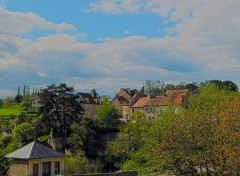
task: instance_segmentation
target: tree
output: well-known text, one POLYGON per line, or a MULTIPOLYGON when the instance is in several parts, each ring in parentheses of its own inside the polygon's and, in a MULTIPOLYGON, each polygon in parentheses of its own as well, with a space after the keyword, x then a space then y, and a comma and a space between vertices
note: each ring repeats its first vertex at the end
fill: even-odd
POLYGON ((67 141, 70 147, 74 150, 77 155, 82 155, 89 157, 96 158, 96 137, 97 137, 96 133, 94 129, 94 122, 91 118, 87 117, 84 117, 79 124, 75 123, 71 125, 72 134, 68 137, 67 141), (82 153, 83 150, 83 154, 82 153))
POLYGON ((230 91, 237 92, 239 90, 237 84, 233 83, 235 82, 229 81, 213 80, 208 80, 210 81, 205 81, 207 82, 203 83, 203 85, 210 84, 215 84, 218 88, 226 91, 230 91))
POLYGON ((240 98, 239 94, 230 94, 218 88, 212 84, 202 87, 199 95, 190 98, 190 107, 182 112, 178 118, 165 129, 162 135, 162 139, 158 146, 156 151, 165 170, 171 170, 177 175, 236 175, 239 171, 240 154, 239 150, 240 142, 239 128, 240 126, 240 98))
POLYGON ((3 101, 3 105, 4 107, 8 107, 13 106, 15 102, 13 97, 9 96, 7 96, 3 101))
POLYGON ((105 129, 117 129, 120 122, 118 114, 116 109, 115 109, 107 98, 108 97, 103 97, 102 103, 99 108, 97 113, 97 117, 96 121, 99 127, 105 129))
POLYGON ((17 95, 15 97, 15 101, 16 103, 20 103, 23 99, 23 96, 21 94, 20 86, 18 86, 17 95))
POLYGON ((7 176, 9 171, 10 165, 12 164, 12 160, 8 158, 7 159, 1 151, 0 152, 0 175, 3 176, 7 176))
POLYGON ((144 88, 145 94, 149 95, 150 96, 155 96, 160 95, 164 93, 164 82, 158 81, 160 80, 155 81, 147 80, 144 84, 144 88))
POLYGON ((40 109, 41 117, 39 122, 41 127, 45 130, 45 134, 43 135, 50 134, 54 137, 62 138, 66 139, 69 135, 71 131, 70 126, 75 122, 80 122, 81 106, 77 103, 76 99, 76 95, 74 93, 74 88, 72 87, 68 87, 65 83, 61 83, 57 86, 54 84, 47 86, 47 88, 43 89, 41 93, 40 94, 41 103, 42 105, 40 109))
POLYGON ((21 124, 16 127, 15 128, 13 132, 13 141, 17 142, 18 143, 20 147, 26 145, 34 140, 36 136, 35 130, 35 126, 32 124, 25 122, 21 124))

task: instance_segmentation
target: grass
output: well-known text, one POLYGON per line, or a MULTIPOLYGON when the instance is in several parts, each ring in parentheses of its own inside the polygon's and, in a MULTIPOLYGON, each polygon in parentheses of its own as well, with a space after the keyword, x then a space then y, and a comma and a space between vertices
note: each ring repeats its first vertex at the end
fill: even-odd
POLYGON ((0 108, 0 116, 6 116, 15 115, 19 115, 21 113, 21 109, 19 108, 0 108))

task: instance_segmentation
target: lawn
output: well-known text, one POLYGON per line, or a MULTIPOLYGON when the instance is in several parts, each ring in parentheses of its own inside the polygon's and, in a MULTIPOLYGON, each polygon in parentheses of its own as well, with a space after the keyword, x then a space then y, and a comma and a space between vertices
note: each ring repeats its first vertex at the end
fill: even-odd
POLYGON ((19 108, 0 108, 0 115, 1 117, 5 116, 14 115, 19 115, 21 113, 21 109, 19 108))

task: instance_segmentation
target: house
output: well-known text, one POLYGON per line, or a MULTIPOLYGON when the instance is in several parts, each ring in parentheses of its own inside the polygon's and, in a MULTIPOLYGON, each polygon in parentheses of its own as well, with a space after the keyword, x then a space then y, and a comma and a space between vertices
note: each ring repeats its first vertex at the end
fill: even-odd
POLYGON ((131 90, 130 88, 121 88, 120 90, 113 99, 112 102, 112 104, 117 111, 120 117, 120 120, 127 122, 128 121, 131 114, 131 106, 141 97, 145 96, 144 93, 144 88, 140 89, 139 91, 136 89, 131 90))
POLYGON ((65 155, 52 149, 37 142, 33 142, 7 155, 5 156, 13 159, 13 163, 10 168, 10 171, 9 176, 18 176, 16 175, 23 176, 57 176, 64 175, 64 157, 65 155))
POLYGON ((91 93, 80 93, 82 92, 77 93, 77 101, 82 108, 82 111, 83 115, 89 115, 91 117, 96 118, 97 116, 98 107, 101 105, 101 98, 98 94, 94 88, 93 90, 92 88, 91 93))
POLYGON ((41 100, 39 95, 37 94, 32 94, 31 98, 32 104, 32 106, 38 108, 42 106, 40 103, 41 100))
POLYGON ((131 107, 131 113, 133 113, 137 110, 140 110, 145 112, 146 116, 147 119, 152 120, 153 120, 155 114, 158 110, 160 112, 165 110, 169 104, 181 104, 185 106, 186 108, 188 105, 188 101, 189 91, 186 89, 182 89, 184 90, 167 90, 165 94, 160 96, 150 97, 151 96, 139 98, 131 107))

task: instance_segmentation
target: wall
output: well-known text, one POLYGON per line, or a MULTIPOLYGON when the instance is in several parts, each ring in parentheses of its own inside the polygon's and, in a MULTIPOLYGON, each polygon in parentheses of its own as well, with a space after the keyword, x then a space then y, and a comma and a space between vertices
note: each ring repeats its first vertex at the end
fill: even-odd
POLYGON ((122 117, 123 106, 121 102, 116 98, 112 101, 113 108, 114 107, 117 111, 119 116, 120 115, 122 117))
MULTIPOLYGON (((33 168, 33 164, 38 164, 39 166, 39 176, 42 176, 42 163, 45 162, 51 162, 51 175, 54 175, 54 163, 58 161, 60 161, 60 174, 64 175, 64 158, 62 157, 57 157, 53 158, 49 158, 37 159, 29 160, 28 163, 28 174, 31 175, 32 175, 33 168)), ((17 174, 20 176, 25 176, 23 175, 17 174)))
POLYGON ((10 170, 9 176, 26 176, 27 174, 27 161, 23 160, 13 160, 13 164, 11 165, 10 170))
POLYGON ((109 173, 101 173, 87 174, 75 174, 69 176, 136 176, 138 175, 136 171, 122 171, 124 172, 119 171, 121 172, 109 173))

